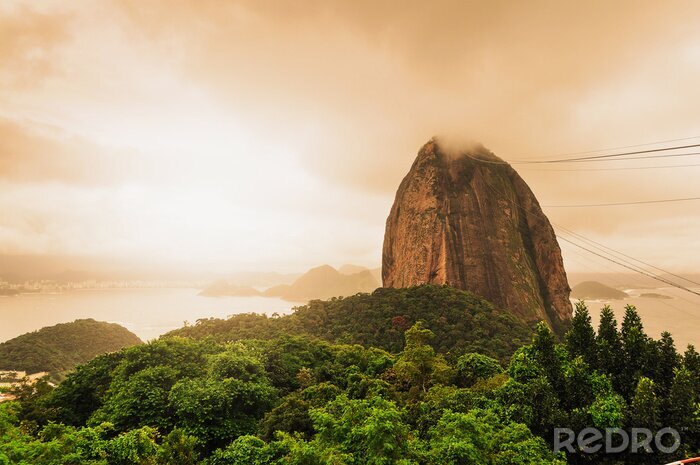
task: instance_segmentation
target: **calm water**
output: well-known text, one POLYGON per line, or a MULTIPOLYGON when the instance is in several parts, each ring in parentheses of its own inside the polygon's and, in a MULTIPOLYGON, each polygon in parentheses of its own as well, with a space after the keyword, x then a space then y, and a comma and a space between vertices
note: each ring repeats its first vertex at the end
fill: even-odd
MULTIPOLYGON (((247 312, 288 314, 295 304, 274 298, 252 297, 222 297, 218 298, 198 296, 196 289, 130 289, 122 290, 77 291, 63 294, 29 294, 10 297, 0 297, 0 341, 46 326, 82 318, 89 318, 121 324, 145 340, 153 339, 168 331, 181 327, 184 321, 194 322, 200 318, 216 317, 225 318, 230 315, 247 312)), ((631 303, 637 307, 648 334, 656 339, 664 329, 671 332, 680 351, 690 342, 700 349, 700 298, 675 289, 660 289, 628 290, 629 293, 656 292, 676 297, 670 300, 663 300, 634 297, 621 301, 607 301, 613 308, 620 323, 624 314, 624 306, 631 303)), ((590 301, 588 305, 597 328, 599 308, 607 302, 590 301)))
MULTIPOLYGON (((663 331, 668 331, 672 334, 679 352, 684 352, 687 344, 692 343, 696 348, 700 348, 700 297, 675 288, 661 288, 659 289, 624 289, 629 294, 638 295, 642 293, 656 293, 668 295, 675 298, 667 300, 649 298, 633 297, 623 300, 603 301, 594 301, 588 302, 588 307, 592 317, 593 323, 596 328, 599 322, 599 310, 606 303, 612 307, 619 323, 621 323, 625 311, 624 307, 629 304, 636 306, 641 317, 646 333, 655 339, 659 339, 660 335, 663 331)), ((700 288, 694 288, 695 291, 700 291, 700 288)))
POLYGON ((97 320, 118 323, 129 329, 144 340, 153 339, 166 332, 183 326, 184 320, 192 323, 201 318, 215 317, 224 318, 234 314, 251 312, 271 314, 275 312, 282 314, 290 313, 295 304, 275 298, 251 297, 205 297, 196 295, 199 291, 194 289, 120 289, 113 290, 77 291, 61 294, 27 294, 10 297, 0 297, 0 342, 43 327, 82 318, 93 318, 97 320))

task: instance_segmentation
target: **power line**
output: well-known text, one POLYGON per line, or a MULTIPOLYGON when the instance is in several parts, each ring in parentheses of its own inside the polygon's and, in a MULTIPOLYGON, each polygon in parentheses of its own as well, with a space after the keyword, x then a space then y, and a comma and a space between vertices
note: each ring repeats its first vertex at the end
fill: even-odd
POLYGON ((551 159, 533 160, 515 160, 511 162, 481 159, 473 156, 467 153, 466 156, 477 161, 490 164, 501 165, 519 165, 542 164, 573 163, 579 163, 621 161, 645 159, 652 159, 678 157, 697 156, 700 152, 680 153, 658 153, 693 148, 699 148, 700 144, 692 144, 680 146, 656 148, 647 150, 633 151, 585 157, 551 159), (641 155, 639 156, 630 156, 632 155, 641 155))
POLYGON ((611 154, 599 155, 585 157, 565 158, 550 160, 526 160, 512 163, 523 164, 527 164, 531 163, 535 164, 546 163, 555 163, 568 162, 583 161, 605 159, 621 157, 631 155, 654 153, 700 147, 700 144, 690 144, 688 145, 684 145, 678 146, 657 148, 644 150, 631 151, 611 154))
MULTIPOLYGON (((556 228, 565 232, 573 236, 582 241, 587 242, 590 246, 604 254, 609 254, 610 251, 626 257, 667 274, 678 277, 693 284, 697 284, 696 282, 662 269, 614 250, 585 237, 559 225, 553 224, 556 228)), ((654 274, 653 272, 646 270, 640 266, 624 258, 614 256, 615 259, 624 263, 627 269, 634 267, 637 272, 650 274, 654 274)), ((681 295, 676 297, 693 305, 697 305, 697 303, 687 299, 681 295)), ((669 281, 667 278, 663 278, 669 281)))
POLYGON ((529 162, 525 163, 521 162, 514 162, 514 164, 531 164, 554 163, 561 163, 565 162, 570 163, 580 163, 603 162, 615 162, 632 160, 651 159, 657 159, 679 157, 695 156, 700 155, 700 152, 693 152, 689 153, 682 153, 660 154, 636 156, 628 156, 624 158, 614 158, 592 159, 574 159, 553 161, 549 162, 541 161, 529 162))
POLYGON ((617 150, 640 147, 662 144, 663 143, 678 142, 696 139, 700 139, 700 136, 691 136, 693 137, 688 137, 672 139, 668 139, 659 141, 638 144, 610 147, 602 149, 598 149, 585 151, 562 153, 552 155, 552 157, 561 157, 578 155, 582 155, 594 153, 605 152, 612 150, 617 150))
POLYGON ((592 254, 602 258, 623 267, 644 275, 648 277, 672 286, 687 291, 700 297, 700 293, 681 285, 642 270, 635 267, 598 253, 559 235, 556 237, 562 240, 586 251, 592 254))
MULTIPOLYGON (((633 156, 626 156, 623 158, 618 158, 623 154, 606 155, 605 158, 577 158, 550 160, 529 160, 509 162, 483 159, 475 157, 469 154, 464 154, 469 158, 484 163, 496 165, 503 165, 507 166, 514 165, 536 165, 547 164, 572 163, 614 162, 649 159, 660 159, 680 157, 699 156, 700 152, 691 152, 689 153, 676 153, 660 154, 633 156)), ((669 151, 674 149, 669 147, 669 151)))
POLYGON ((522 171, 551 172, 570 172, 593 171, 618 171, 637 170, 660 169, 682 168, 693 167, 700 167, 700 164, 686 164, 682 165, 671 165, 655 166, 633 167, 605 168, 583 168, 561 169, 543 169, 523 168, 522 171))
MULTIPOLYGON (((644 270, 635 265, 627 263, 621 263, 618 258, 617 260, 591 250, 583 246, 563 237, 560 235, 556 235, 556 237, 597 256, 628 269, 669 285, 676 288, 684 290, 695 295, 700 296, 700 293, 674 282, 655 275, 644 270)), ((532 212, 513 200, 508 196, 500 192, 493 186, 490 183, 486 182, 486 186, 496 193, 496 194, 506 198, 515 206, 527 214, 532 212)))
MULTIPOLYGON (((653 272, 646 270, 640 266, 635 264, 630 261, 623 258, 618 257, 614 256, 616 261, 612 263, 619 264, 616 262, 621 260, 627 269, 632 269, 633 267, 635 271, 641 274, 654 274, 653 272)), ((697 305, 697 303, 687 299, 682 296, 676 296, 677 298, 694 305, 697 305)), ((608 254, 609 253, 599 247, 592 245, 593 248, 604 254, 608 254)), ((558 229, 562 230, 567 231, 567 229, 559 225, 553 225, 558 229)), ((566 233, 576 236, 577 234, 570 231, 566 233)), ((606 260, 608 258, 598 255, 596 256, 601 257, 606 260)), ((661 279, 665 279, 671 282, 667 278, 658 277, 661 279)), ((674 287, 679 288, 674 284, 670 284, 674 287)), ((653 269, 657 267, 652 266, 653 269)), ((661 271, 666 272, 665 269, 661 271)), ((686 278, 681 278, 687 280, 686 278)), ((579 235, 577 236, 584 237, 579 235)), ((691 281, 690 282, 695 283, 691 281)))
POLYGON ((571 235, 600 249, 603 249, 626 258, 642 264, 661 272, 675 277, 696 285, 700 286, 700 282, 694 281, 651 264, 638 259, 600 243, 575 232, 562 226, 554 224, 557 229, 560 229, 571 235))
POLYGON ((700 197, 691 197, 689 198, 663 199, 659 200, 640 201, 611 203, 591 204, 560 205, 543 205, 542 208, 571 208, 594 207, 620 206, 631 205, 649 204, 668 203, 674 202, 693 201, 700 200, 700 197))
MULTIPOLYGON (((657 302, 671 309, 684 314, 693 318, 700 318, 700 315, 691 312, 675 305, 671 304, 665 300, 662 299, 657 302)), ((567 258, 571 260, 572 258, 571 254, 575 255, 592 263, 594 263, 594 257, 590 257, 580 252, 576 249, 571 248, 567 248, 567 258)), ((606 278, 615 282, 619 288, 628 287, 628 285, 625 285, 613 274, 606 278)), ((597 268, 601 266, 610 271, 616 270, 609 265, 607 261, 596 263, 597 268)), ((593 267, 581 261, 573 259, 588 269, 593 270, 593 267)), ((633 277, 625 279, 631 279, 644 288, 644 283, 633 277)), ((679 298, 696 306, 696 302, 693 302, 680 296, 675 296, 675 298, 679 298)))

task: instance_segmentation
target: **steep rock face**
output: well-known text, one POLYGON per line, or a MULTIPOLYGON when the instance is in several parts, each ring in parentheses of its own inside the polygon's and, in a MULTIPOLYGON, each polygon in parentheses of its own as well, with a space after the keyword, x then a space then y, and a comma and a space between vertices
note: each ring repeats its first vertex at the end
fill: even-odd
POLYGON ((553 229, 531 190, 514 169, 481 146, 456 155, 443 150, 435 138, 422 147, 410 171, 400 185, 386 225, 383 253, 382 279, 385 287, 401 288, 421 284, 444 284, 473 292, 529 321, 544 320, 559 334, 566 328, 571 318, 572 308, 569 298, 570 291, 559 247, 553 229))

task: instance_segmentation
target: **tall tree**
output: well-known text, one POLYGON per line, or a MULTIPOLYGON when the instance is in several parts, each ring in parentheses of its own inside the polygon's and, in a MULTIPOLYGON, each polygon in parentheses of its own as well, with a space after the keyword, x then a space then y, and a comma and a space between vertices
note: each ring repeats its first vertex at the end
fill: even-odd
POLYGON ((624 364, 622 372, 622 377, 623 381, 620 386, 621 391, 626 398, 631 399, 639 379, 644 373, 648 372, 648 361, 650 357, 650 344, 648 336, 645 333, 641 319, 635 307, 628 304, 625 308, 625 315, 621 327, 621 337, 624 355, 624 364))
POLYGON ((550 383, 556 392, 563 392, 564 384, 564 377, 560 359, 557 353, 554 335, 548 326, 544 322, 540 322, 536 327, 535 334, 533 338, 532 349, 533 356, 542 369, 550 383))
POLYGON ((429 343, 434 338, 434 334, 428 329, 424 329, 422 323, 418 322, 405 333, 406 344, 404 350, 397 360, 394 369, 398 379, 404 382, 414 395, 425 393, 432 384, 441 384, 447 382, 453 375, 452 370, 441 355, 437 355, 429 343))
POLYGON ((619 390, 621 383, 620 379, 623 363, 622 356, 623 352, 622 347, 622 343, 616 319, 612 309, 609 305, 605 305, 601 310, 600 315, 600 322, 596 339, 597 361, 596 369, 611 376, 615 388, 619 390))
MULTIPOLYGON (((653 432, 658 431, 661 426, 661 414, 662 412, 660 400, 656 393, 656 387, 654 382, 650 378, 642 376, 639 380, 633 397, 626 415, 626 421, 627 431, 631 432, 639 435, 635 439, 639 441, 643 439, 639 433, 634 433, 634 428, 646 428, 653 432)), ((652 465, 660 463, 660 459, 654 454, 627 454, 627 463, 637 463, 641 465, 652 465)), ((665 462, 669 460, 662 460, 665 462)))
POLYGON ((457 373, 456 380, 457 384, 463 387, 469 387, 473 385, 480 379, 486 379, 497 374, 503 373, 503 369, 497 360, 477 353, 469 353, 462 356, 457 360, 456 369, 457 373))
POLYGON ((674 341, 670 333, 662 332, 662 338, 655 344, 656 348, 655 360, 653 366, 653 373, 656 378, 656 382, 658 387, 658 392, 660 396, 665 398, 669 392, 675 376, 675 370, 681 365, 681 356, 677 353, 674 341))
POLYGON ((688 450, 696 450, 700 445, 700 414, 698 411, 698 398, 692 376, 688 370, 684 368, 676 369, 675 377, 668 398, 668 407, 664 421, 665 425, 674 428, 681 433, 682 443, 688 450))
POLYGON ((597 366, 596 341, 596 337, 594 329, 591 322, 591 318, 586 304, 582 301, 578 301, 575 306, 575 312, 572 321, 571 329, 566 333, 566 346, 573 359, 574 357, 581 356, 585 362, 591 366, 597 366))
POLYGON ((683 357, 683 366, 690 374, 696 391, 696 395, 700 403, 700 355, 692 344, 689 343, 683 357))
POLYGON ((660 411, 659 400, 655 391, 655 385, 653 381, 646 377, 641 377, 637 385, 634 396, 631 403, 627 417, 627 423, 629 427, 642 428, 648 428, 653 431, 657 430, 660 425, 660 411))

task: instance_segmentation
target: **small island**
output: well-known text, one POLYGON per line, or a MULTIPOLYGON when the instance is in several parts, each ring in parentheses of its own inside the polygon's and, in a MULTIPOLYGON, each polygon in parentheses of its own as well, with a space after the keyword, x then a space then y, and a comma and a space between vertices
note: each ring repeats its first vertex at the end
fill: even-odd
POLYGON ((642 298, 662 299, 663 300, 673 299, 673 297, 664 294, 654 293, 643 293, 639 296, 642 298))
POLYGON ((596 281, 585 281, 573 287, 571 294, 572 298, 583 300, 622 300, 630 296, 625 292, 611 287, 596 281))

